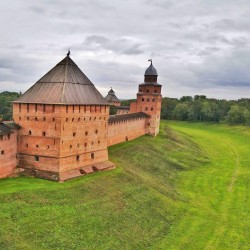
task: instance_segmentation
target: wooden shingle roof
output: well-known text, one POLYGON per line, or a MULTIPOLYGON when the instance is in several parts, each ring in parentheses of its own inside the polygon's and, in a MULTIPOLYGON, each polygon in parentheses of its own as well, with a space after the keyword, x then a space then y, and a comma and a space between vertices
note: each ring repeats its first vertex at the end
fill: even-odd
POLYGON ((20 103, 34 103, 49 104, 90 105, 108 105, 107 101, 103 97, 93 84, 68 55, 53 68, 39 80, 18 99, 13 102, 20 103))
POLYGON ((0 135, 7 135, 13 133, 12 129, 13 130, 17 130, 20 129, 20 126, 17 124, 13 122, 0 122, 0 135))

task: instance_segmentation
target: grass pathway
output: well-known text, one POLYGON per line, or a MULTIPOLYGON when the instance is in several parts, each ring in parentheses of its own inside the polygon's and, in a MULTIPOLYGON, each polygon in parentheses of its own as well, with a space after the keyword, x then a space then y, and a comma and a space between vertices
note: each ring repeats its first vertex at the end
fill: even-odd
POLYGON ((241 127, 233 127, 217 125, 211 125, 183 123, 170 123, 170 127, 187 136, 192 136, 192 140, 199 145, 209 158, 209 165, 201 167, 181 174, 179 182, 179 188, 190 197, 187 214, 178 225, 173 226, 172 231, 173 235, 177 234, 179 241, 173 242, 173 238, 168 237, 163 241, 162 246, 177 249, 249 249, 249 223, 248 218, 249 206, 249 200, 247 196, 249 191, 249 182, 250 151, 249 130, 241 127), (184 238, 178 233, 184 233, 184 238))

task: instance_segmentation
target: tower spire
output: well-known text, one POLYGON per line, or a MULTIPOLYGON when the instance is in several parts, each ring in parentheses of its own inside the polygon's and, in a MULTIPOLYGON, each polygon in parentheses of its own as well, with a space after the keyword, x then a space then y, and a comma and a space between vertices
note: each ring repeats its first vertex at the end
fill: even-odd
POLYGON ((70 55, 70 47, 68 50, 67 57, 71 56, 70 55))

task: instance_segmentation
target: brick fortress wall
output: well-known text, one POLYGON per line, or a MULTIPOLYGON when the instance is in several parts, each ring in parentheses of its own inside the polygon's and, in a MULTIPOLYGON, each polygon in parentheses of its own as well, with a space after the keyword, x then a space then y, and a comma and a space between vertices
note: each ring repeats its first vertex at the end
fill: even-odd
POLYGON ((108 124, 108 132, 107 130, 108 138, 108 146, 109 146, 134 139, 143 135, 146 133, 146 122, 147 118, 143 117, 137 117, 139 118, 128 119, 124 118, 123 120, 110 122, 108 124))
POLYGON ((7 135, 0 135, 0 178, 4 178, 12 174, 14 169, 16 168, 17 162, 16 154, 17 152, 17 131, 14 131, 14 132, 7 135))

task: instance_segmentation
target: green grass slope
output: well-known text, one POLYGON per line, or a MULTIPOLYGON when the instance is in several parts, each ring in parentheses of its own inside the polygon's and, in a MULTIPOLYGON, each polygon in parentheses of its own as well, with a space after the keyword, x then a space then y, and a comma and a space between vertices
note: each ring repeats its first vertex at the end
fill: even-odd
POLYGON ((111 171, 99 173, 68 181, 62 184, 31 178, 20 178, 0 180, 0 249, 248 249, 249 209, 248 189, 250 157, 250 131, 247 127, 178 122, 165 122, 161 123, 161 134, 155 138, 144 136, 135 140, 110 147, 110 159, 118 165, 117 169, 111 171))

